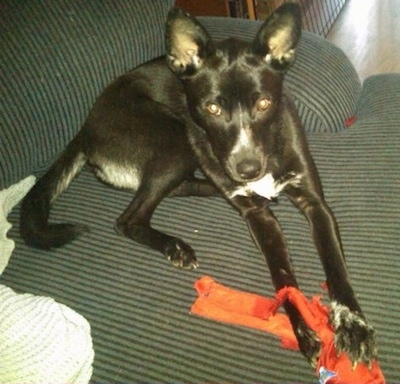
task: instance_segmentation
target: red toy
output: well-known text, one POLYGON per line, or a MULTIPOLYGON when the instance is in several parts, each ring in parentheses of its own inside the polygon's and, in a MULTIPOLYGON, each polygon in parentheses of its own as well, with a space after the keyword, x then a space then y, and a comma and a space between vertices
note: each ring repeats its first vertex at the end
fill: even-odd
POLYGON ((191 308, 191 313, 219 321, 251 327, 272 333, 280 337, 283 347, 298 350, 298 344, 287 315, 276 312, 284 301, 288 300, 297 307, 306 322, 318 335, 322 343, 322 352, 316 370, 319 380, 319 384, 384 384, 385 380, 377 361, 373 362, 371 370, 364 364, 358 364, 355 370, 352 369, 352 363, 344 352, 337 358, 334 343, 334 336, 332 328, 329 323, 329 309, 321 303, 320 297, 314 296, 310 302, 298 289, 291 287, 286 287, 279 291, 273 300, 256 295, 228 288, 216 282, 210 276, 205 276, 194 283, 199 296, 191 308))

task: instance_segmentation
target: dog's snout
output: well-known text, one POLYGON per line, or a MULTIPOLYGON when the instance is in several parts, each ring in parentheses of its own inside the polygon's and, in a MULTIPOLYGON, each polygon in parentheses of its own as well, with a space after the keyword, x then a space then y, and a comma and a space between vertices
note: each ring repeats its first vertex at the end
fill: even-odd
POLYGON ((237 164, 236 168, 238 173, 242 179, 247 180, 249 180, 256 179, 259 175, 261 171, 261 163, 256 159, 246 159, 237 164))

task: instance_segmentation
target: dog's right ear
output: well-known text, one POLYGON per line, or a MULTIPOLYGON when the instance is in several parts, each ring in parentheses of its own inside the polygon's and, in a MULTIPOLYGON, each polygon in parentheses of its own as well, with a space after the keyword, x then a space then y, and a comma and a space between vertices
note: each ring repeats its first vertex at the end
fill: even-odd
POLYGON ((167 55, 167 62, 170 68, 177 74, 181 76, 194 74, 202 65, 205 58, 209 57, 215 53, 215 48, 209 35, 202 25, 193 17, 187 13, 175 7, 169 12, 166 25, 166 30, 165 34, 167 55))

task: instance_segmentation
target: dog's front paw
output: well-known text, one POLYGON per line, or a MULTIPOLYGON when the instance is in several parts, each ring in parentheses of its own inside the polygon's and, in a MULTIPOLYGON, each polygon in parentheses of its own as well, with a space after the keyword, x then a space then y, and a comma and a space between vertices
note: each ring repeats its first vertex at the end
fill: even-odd
POLYGON ((301 322, 295 330, 296 338, 297 338, 300 350, 306 358, 312 367, 316 367, 318 362, 321 351, 321 344, 320 340, 315 332, 308 327, 304 322, 301 322))
POLYGON ((171 263, 175 267, 186 269, 194 269, 198 267, 198 263, 195 256, 194 250, 187 244, 178 238, 172 238, 167 244, 164 253, 166 257, 171 263))
POLYGON ((353 363, 354 369, 358 363, 364 363, 371 367, 373 359, 376 359, 377 353, 375 334, 374 329, 368 323, 363 316, 351 311, 347 306, 340 304, 336 302, 332 302, 331 311, 331 325, 333 326, 335 334, 335 344, 338 355, 343 352, 345 352, 353 363))

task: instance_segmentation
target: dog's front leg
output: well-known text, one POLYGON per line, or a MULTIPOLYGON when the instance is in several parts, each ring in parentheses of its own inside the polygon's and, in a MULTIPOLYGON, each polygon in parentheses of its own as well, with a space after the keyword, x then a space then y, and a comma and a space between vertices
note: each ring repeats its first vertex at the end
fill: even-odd
MULTIPOLYGON (((288 250, 281 228, 277 220, 268 206, 268 200, 261 198, 256 195, 248 197, 240 196, 235 197, 232 202, 241 213, 247 224, 250 233, 256 245, 265 257, 270 270, 273 283, 277 291, 286 286, 298 287, 294 272, 292 267, 288 250)), ((291 303, 287 302, 283 305, 289 317, 294 331, 298 340, 300 349, 312 366, 316 366, 320 352, 320 341, 316 335, 306 324, 295 307, 291 303)))
POLYGON ((345 262, 337 224, 332 212, 320 194, 297 190, 289 195, 293 203, 304 213, 310 224, 312 236, 317 250, 325 271, 329 292, 332 302, 331 323, 335 331, 335 342, 338 353, 346 352, 354 365, 361 362, 371 365, 372 361, 377 355, 374 330, 367 322, 362 312, 350 283, 345 262))

